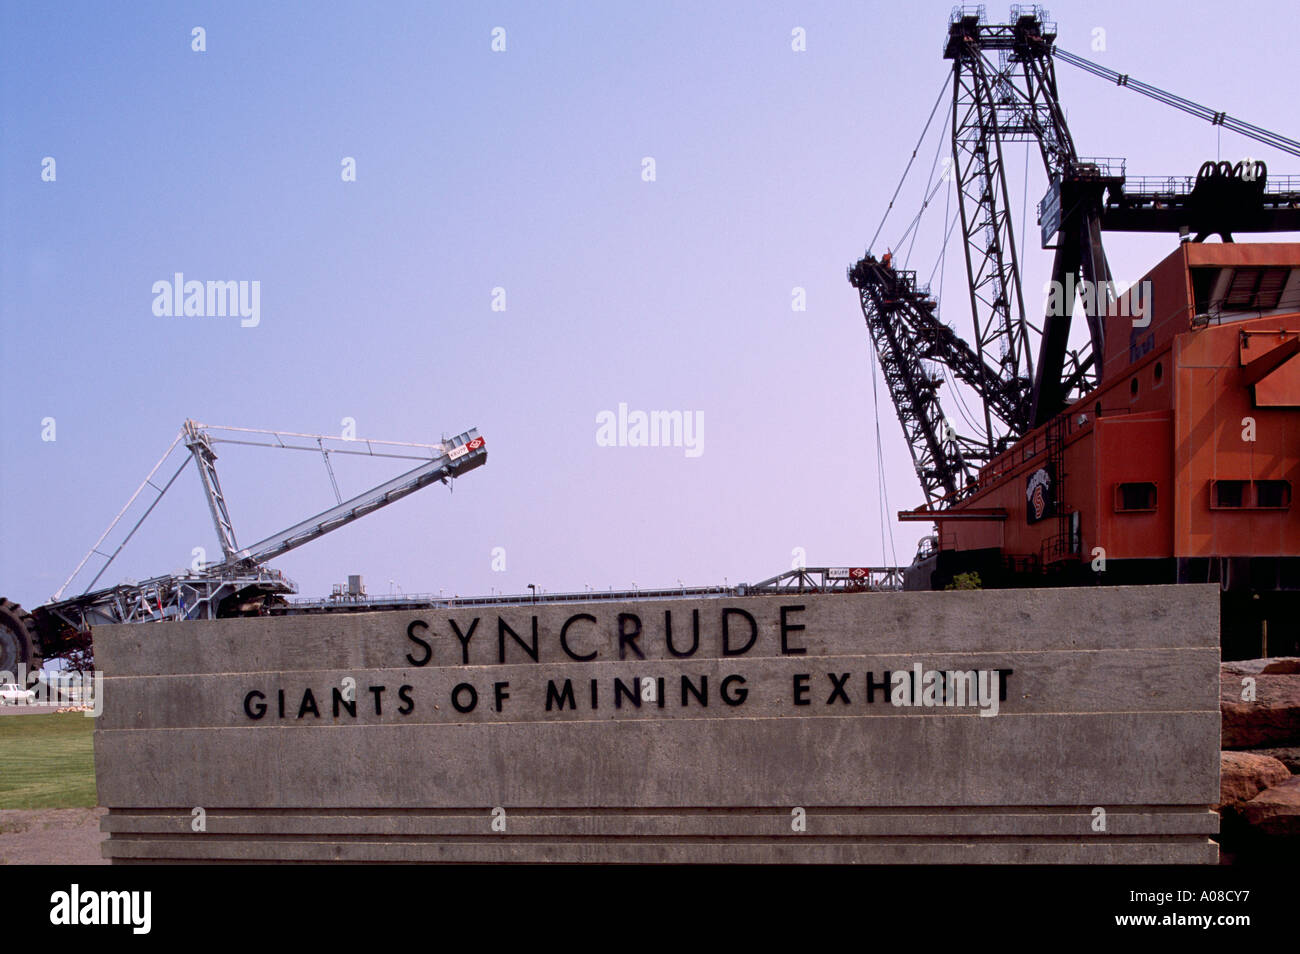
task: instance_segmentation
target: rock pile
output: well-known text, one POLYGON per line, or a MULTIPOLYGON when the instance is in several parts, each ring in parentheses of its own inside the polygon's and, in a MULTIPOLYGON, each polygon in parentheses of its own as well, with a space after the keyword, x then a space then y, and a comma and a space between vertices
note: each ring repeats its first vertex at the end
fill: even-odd
POLYGON ((1300 749, 1300 656, 1221 663, 1221 694, 1222 734, 1220 811, 1224 848, 1259 848, 1266 840, 1276 847, 1278 839, 1300 838, 1300 749))

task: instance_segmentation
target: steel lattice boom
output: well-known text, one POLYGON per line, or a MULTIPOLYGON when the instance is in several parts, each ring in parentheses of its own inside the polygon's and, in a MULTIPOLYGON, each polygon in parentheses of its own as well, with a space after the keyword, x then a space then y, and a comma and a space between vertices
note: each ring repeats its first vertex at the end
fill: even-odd
POLYGON ((849 280, 859 291, 861 306, 924 491, 929 503, 960 498, 976 477, 978 468, 991 457, 986 443, 958 436, 943 414, 937 393, 944 380, 939 364, 947 365, 958 378, 987 396, 988 413, 1005 425, 1023 403, 1020 380, 1004 385, 971 348, 934 315, 935 303, 926 289, 918 288, 914 271, 897 271, 868 255, 848 269, 849 280))
POLYGON ((475 428, 437 444, 405 443, 206 425, 187 420, 175 440, 51 601, 33 611, 48 655, 63 650, 89 650, 88 629, 94 624, 199 619, 264 612, 298 588, 266 562, 435 482, 446 483, 486 463, 485 443, 475 428), (217 474, 215 445, 220 442, 322 453, 336 495, 337 485, 329 459, 331 453, 416 460, 421 463, 400 475, 247 547, 240 548, 217 474), (222 562, 197 567, 189 573, 171 574, 96 589, 96 584, 191 460, 195 462, 223 555, 222 562), (161 487, 152 480, 182 442, 189 453, 161 487), (66 599, 63 594, 94 558, 103 560, 81 594, 66 599), (149 489, 154 494, 144 512, 124 534, 118 529, 130 507, 149 489), (119 535, 117 546, 109 549, 105 541, 119 535))
POLYGON ((1053 58, 1056 25, 1046 22, 1039 8, 1012 8, 1012 24, 985 24, 981 9, 957 11, 950 25, 944 56, 954 63, 952 148, 977 349, 1003 380, 1033 381, 1029 399, 1004 431, 994 425, 988 435, 990 445, 1007 436, 1017 437, 1043 422, 1096 384, 1097 356, 1104 352, 1102 308, 1088 314, 1089 340, 1078 352, 1068 352, 1073 299, 1045 315, 1041 326, 1028 320, 1021 280, 1020 255, 1010 217, 1011 204, 1003 152, 1004 143, 1035 141, 1049 181, 1068 183, 1070 220, 1058 248, 1052 277, 1064 286, 1066 274, 1079 271, 1083 280, 1109 289, 1111 277, 1100 238, 1101 190, 1106 184, 1092 163, 1080 162, 1060 104, 1053 58))

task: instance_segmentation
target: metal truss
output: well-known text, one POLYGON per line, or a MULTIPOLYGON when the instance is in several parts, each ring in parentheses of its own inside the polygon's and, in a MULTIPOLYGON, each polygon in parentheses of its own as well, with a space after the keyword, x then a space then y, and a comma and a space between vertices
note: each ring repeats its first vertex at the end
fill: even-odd
POLYGON ((444 596, 431 594, 367 595, 339 595, 325 599, 292 600, 269 608, 270 615, 303 615, 391 610, 450 609, 490 606, 517 606, 603 602, 646 602, 687 599, 712 599, 793 593, 840 593, 902 590, 904 569, 900 567, 820 567, 793 569, 755 583, 724 586, 643 588, 549 592, 541 590, 523 594, 498 594, 487 596, 444 596))
POLYGON ((950 505, 974 489, 979 468, 1007 445, 1002 441, 992 442, 960 435, 945 416, 938 393, 944 381, 942 365, 983 398, 986 418, 1006 433, 1024 405, 1028 383, 1017 377, 1005 382, 951 328, 934 317, 935 304, 927 289, 917 287, 915 272, 897 271, 867 255, 848 269, 849 281, 858 289, 862 310, 912 457, 913 465, 930 506, 950 505))
POLYGON ((754 584, 745 585, 744 590, 749 594, 788 593, 815 593, 877 591, 894 591, 903 589, 903 567, 818 567, 794 569, 754 584))
MULTIPOLYGON (((955 10, 944 53, 954 63, 952 147, 977 351, 1003 381, 1033 382, 1024 402, 1006 428, 989 428, 990 448, 1001 438, 1022 436, 1094 386, 1104 344, 1101 314, 1089 315, 1089 344, 1071 353, 1068 344, 1073 299, 1045 315, 1041 326, 1027 318, 1003 152, 1003 143, 1035 141, 1049 180, 1073 179, 1079 162, 1059 99, 1053 57, 1056 24, 1045 21, 1041 8, 1012 6, 1010 24, 985 24, 982 7, 955 10), (1066 363, 1085 370, 1067 379, 1066 363)), ((1082 272, 1081 279, 1109 286, 1110 274, 1101 245, 1099 217, 1100 192, 1095 190, 1071 198, 1052 277, 1064 286, 1066 273, 1082 272)))
POLYGON ((47 656, 58 654, 60 648, 81 649, 90 645, 83 636, 92 625, 171 620, 191 620, 264 613, 298 590, 281 572, 265 565, 270 560, 433 483, 446 483, 486 463, 487 451, 475 428, 436 444, 368 440, 233 427, 209 426, 187 420, 164 454, 50 602, 34 610, 47 656), (239 547, 215 465, 218 442, 322 453, 337 500, 340 496, 328 455, 347 454, 421 461, 417 466, 371 489, 247 547, 239 547), (197 566, 192 572, 166 575, 96 589, 97 583, 191 460, 195 462, 223 555, 221 562, 197 566), (95 558, 102 562, 81 594, 67 598, 65 592, 95 558), (142 496, 148 502, 142 515, 126 530, 123 518, 142 496), (163 469, 182 442, 189 454, 173 472, 163 469), (160 471, 171 475, 165 482, 154 482, 160 471))

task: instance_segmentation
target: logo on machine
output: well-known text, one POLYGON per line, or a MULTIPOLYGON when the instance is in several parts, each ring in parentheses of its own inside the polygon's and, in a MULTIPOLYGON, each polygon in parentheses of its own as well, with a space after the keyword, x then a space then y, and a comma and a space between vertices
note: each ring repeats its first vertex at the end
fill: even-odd
POLYGON ((851 579, 859 582, 865 579, 869 576, 869 569, 861 567, 842 567, 838 568, 828 568, 827 575, 828 579, 851 579))
POLYGON ((449 451, 447 456, 452 460, 458 459, 484 446, 484 438, 477 437, 467 443, 459 447, 454 448, 449 451))
POLYGON ((1056 514, 1055 485, 1050 466, 1044 466, 1031 473, 1026 482, 1027 514, 1027 522, 1033 524, 1056 514))

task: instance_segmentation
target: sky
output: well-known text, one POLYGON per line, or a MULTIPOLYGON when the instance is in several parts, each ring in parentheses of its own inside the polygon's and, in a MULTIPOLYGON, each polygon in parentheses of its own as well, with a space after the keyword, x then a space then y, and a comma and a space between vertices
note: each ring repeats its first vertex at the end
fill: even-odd
MULTIPOLYGON (((891 516, 924 501, 883 380, 874 387, 870 341, 845 269, 866 250, 944 81, 948 3, 244 3, 22 4, 0 3, 0 593, 29 607, 51 598, 187 420, 338 435, 350 418, 359 437, 430 443, 476 426, 487 441, 489 463, 454 484, 422 491, 274 561, 310 597, 358 573, 370 592, 476 594, 755 582, 792 567, 907 564, 928 527, 891 516), (155 314, 154 284, 187 279, 259 283, 258 319, 155 314), (597 418, 619 408, 674 411, 703 422, 698 447, 601 446, 597 418)), ((1247 121, 1297 137, 1293 50, 1300 12, 1294 3, 1181 2, 1048 4, 1061 47, 1247 121)), ((1296 161, 1060 63, 1059 88, 1080 155, 1125 156, 1132 175, 1192 175, 1205 158, 1263 157, 1274 174, 1300 172, 1296 161)), ((321 459, 310 455, 230 446, 217 463, 240 542, 258 540, 335 502, 321 459)), ((218 544, 196 474, 186 471, 100 583, 176 572, 218 544)), ((958 232, 942 257, 945 191, 939 190, 902 262, 933 278, 943 317, 969 338, 971 322, 958 232)), ((1008 151, 1016 230, 1026 223, 1025 289, 1039 289, 1051 268, 1032 215, 1047 179, 1019 143, 1008 151)), ((947 154, 946 99, 875 249, 894 245, 920 207, 931 168, 947 154)), ((1175 236, 1108 236, 1111 269, 1124 286, 1173 249, 1175 236)), ((345 496, 397 473, 391 461, 335 459, 345 496)))

